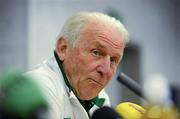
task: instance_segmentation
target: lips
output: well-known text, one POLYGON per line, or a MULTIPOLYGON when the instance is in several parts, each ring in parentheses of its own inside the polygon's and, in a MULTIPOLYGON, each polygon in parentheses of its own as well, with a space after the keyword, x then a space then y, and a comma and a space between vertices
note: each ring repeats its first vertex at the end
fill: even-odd
POLYGON ((96 80, 92 78, 89 78, 90 80, 101 86, 103 86, 101 83, 96 80))

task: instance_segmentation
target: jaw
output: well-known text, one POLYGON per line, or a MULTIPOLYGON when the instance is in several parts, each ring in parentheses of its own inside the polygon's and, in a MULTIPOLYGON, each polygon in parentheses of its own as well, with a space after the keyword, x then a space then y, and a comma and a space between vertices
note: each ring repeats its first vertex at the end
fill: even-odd
POLYGON ((102 89, 102 86, 96 82, 92 82, 94 81, 90 82, 88 83, 90 84, 82 85, 84 84, 79 85, 79 88, 77 89, 79 89, 77 93, 79 93, 77 95, 79 99, 84 100, 90 100, 97 96, 102 89))

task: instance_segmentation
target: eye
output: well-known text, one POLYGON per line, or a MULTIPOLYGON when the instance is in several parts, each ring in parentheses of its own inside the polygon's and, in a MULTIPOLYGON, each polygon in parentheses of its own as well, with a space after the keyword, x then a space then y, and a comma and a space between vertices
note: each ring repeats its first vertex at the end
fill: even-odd
POLYGON ((118 62, 116 58, 112 57, 110 58, 111 64, 116 65, 118 62))
POLYGON ((93 50, 92 52, 93 56, 101 56, 102 55, 101 51, 97 50, 93 50))

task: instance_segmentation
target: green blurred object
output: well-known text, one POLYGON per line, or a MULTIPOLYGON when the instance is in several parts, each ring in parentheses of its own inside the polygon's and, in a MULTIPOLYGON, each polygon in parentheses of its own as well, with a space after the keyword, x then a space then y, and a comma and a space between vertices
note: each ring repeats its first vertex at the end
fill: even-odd
POLYGON ((42 109, 45 110, 47 109, 47 103, 42 92, 36 83, 28 77, 23 75, 19 72, 14 72, 10 71, 10 72, 1 73, 0 76, 0 107, 8 114, 19 117, 23 119, 29 119, 34 117, 37 112, 35 111, 38 111, 42 109))

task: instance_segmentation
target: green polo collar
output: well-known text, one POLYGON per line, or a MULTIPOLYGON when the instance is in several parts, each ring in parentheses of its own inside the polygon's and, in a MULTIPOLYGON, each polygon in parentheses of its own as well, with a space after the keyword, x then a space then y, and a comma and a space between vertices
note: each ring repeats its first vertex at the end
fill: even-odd
MULTIPOLYGON (((84 107, 87 112, 89 112, 90 109, 95 105, 99 107, 102 107, 105 101, 105 99, 103 98, 99 98, 97 95, 96 97, 90 100, 81 100, 77 97, 82 106, 84 107)), ((69 89, 69 93, 71 91, 75 92, 74 91, 67 78, 62 65, 63 62, 60 60, 56 52, 54 50, 54 55, 60 69, 62 73, 65 83, 69 89)))

